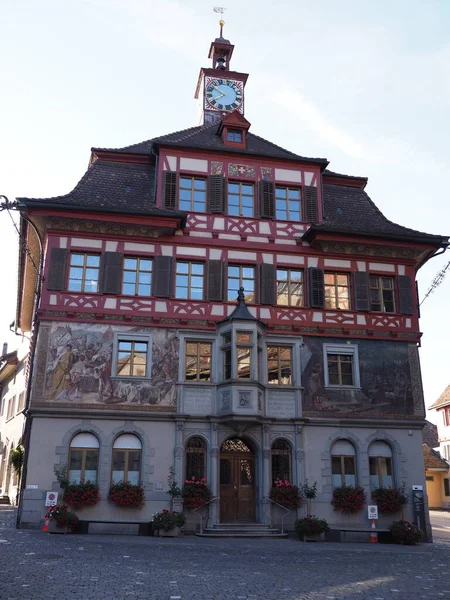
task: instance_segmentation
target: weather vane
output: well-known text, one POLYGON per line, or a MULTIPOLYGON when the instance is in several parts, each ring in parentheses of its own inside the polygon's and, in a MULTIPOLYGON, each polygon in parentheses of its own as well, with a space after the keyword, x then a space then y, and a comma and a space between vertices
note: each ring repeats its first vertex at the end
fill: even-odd
MULTIPOLYGON (((221 6, 217 6, 213 8, 213 11, 219 14, 223 15, 226 8, 221 6)), ((222 37, 223 33, 223 27, 225 24, 224 20, 222 18, 219 22, 220 28, 220 37, 222 37)))

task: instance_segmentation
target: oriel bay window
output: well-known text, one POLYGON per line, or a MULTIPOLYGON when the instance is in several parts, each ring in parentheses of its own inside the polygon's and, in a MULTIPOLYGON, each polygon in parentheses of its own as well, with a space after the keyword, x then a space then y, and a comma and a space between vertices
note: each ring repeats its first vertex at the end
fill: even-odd
POLYGON ((122 293, 127 295, 150 296, 151 294, 152 272, 152 260, 147 258, 137 258, 125 257, 124 260, 123 272, 122 293))
POLYGON ((386 487, 393 488, 392 452, 390 446, 386 443, 382 441, 375 441, 369 448, 369 462, 370 480, 371 488, 386 487))
POLYGON ((254 185, 249 183, 239 182, 228 182, 228 214, 237 216, 250 217, 254 217, 254 185))
POLYGON ((97 481, 99 449, 99 442, 96 436, 90 433, 85 432, 77 434, 73 437, 70 446, 68 465, 68 478, 71 483, 80 483, 89 481, 95 484, 97 481))
POLYGON ((299 270, 285 269, 277 269, 277 295, 276 302, 278 305, 291 306, 303 306, 303 271, 299 270))
POLYGON ((267 346, 268 374, 268 384, 285 385, 292 385, 292 347, 274 346, 267 346))
POLYGON ((233 332, 229 331, 221 335, 221 345, 223 376, 223 380, 236 379, 248 380, 252 378, 252 369, 256 369, 256 365, 253 361, 257 359, 254 355, 254 335, 257 336, 251 331, 242 331, 238 330, 233 332))
POLYGON ((186 445, 186 453, 185 460, 186 460, 185 479, 191 480, 194 476, 196 480, 200 480, 206 476, 206 442, 201 438, 197 436, 189 439, 186 445))
POLYGON ((291 446, 286 440, 278 439, 273 442, 271 452, 272 474, 272 486, 277 479, 292 481, 291 464, 291 446))
POLYGON ((340 273, 326 273, 324 275, 325 307, 326 309, 342 309, 346 310, 350 309, 350 290, 349 275, 340 273))
POLYGON ((132 434, 122 434, 116 438, 113 446, 112 459, 112 474, 111 476, 112 482, 128 481, 136 486, 141 480, 141 461, 142 445, 140 439, 136 436, 132 434))
POLYGON ((301 221, 301 196, 299 188, 287 187, 282 187, 276 186, 275 191, 275 197, 276 219, 282 220, 301 221))
POLYGON ((334 443, 331 450, 332 482, 333 487, 339 487, 343 485, 350 486, 355 486, 357 482, 356 475, 356 471, 355 448, 348 440, 339 440, 334 443))
POLYGON ((185 262, 177 261, 176 264, 175 291, 175 297, 181 299, 189 299, 202 300, 203 298, 204 282, 204 264, 200 263, 185 262))
POLYGON ((206 208, 206 180, 201 178, 186 176, 181 176, 179 183, 179 206, 180 210, 192 212, 205 212, 206 208))
POLYGON ((370 309, 374 311, 387 312, 395 312, 394 283, 394 279, 390 277, 371 275, 369 279, 370 289, 370 309))
POLYGON ((236 333, 236 352, 237 374, 238 379, 251 379, 252 353, 252 332, 238 331, 236 333))
POLYGON ((185 363, 185 377, 186 381, 211 381, 211 364, 212 344, 209 342, 186 342, 185 363))
POLYGON ((68 286, 68 291, 94 293, 99 292, 99 280, 100 256, 95 254, 77 253, 72 252, 70 256, 68 286))
POLYGON ((228 265, 228 275, 227 298, 228 301, 235 301, 238 296, 239 287, 244 287, 244 295, 246 303, 255 303, 255 268, 250 266, 238 265, 228 265))

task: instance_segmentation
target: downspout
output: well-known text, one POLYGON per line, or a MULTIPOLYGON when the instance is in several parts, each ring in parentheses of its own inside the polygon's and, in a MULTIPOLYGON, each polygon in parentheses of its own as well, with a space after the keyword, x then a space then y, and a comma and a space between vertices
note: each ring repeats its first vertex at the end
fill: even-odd
POLYGON ((152 154, 155 158, 155 170, 154 191, 154 201, 156 207, 157 205, 157 187, 159 172, 158 174, 159 160, 159 153, 156 153, 154 149, 154 145, 152 143, 151 152, 151 156, 152 154))
MULTIPOLYGON (((32 418, 29 414, 29 409, 31 398, 31 391, 33 376, 36 347, 37 338, 39 329, 39 321, 37 315, 37 310, 40 302, 43 271, 43 243, 39 232, 36 226, 30 218, 25 216, 21 212, 21 218, 31 226, 38 240, 39 246, 39 258, 38 273, 36 283, 35 296, 33 310, 33 319, 31 339, 30 343, 29 366, 30 364, 27 383, 25 408, 23 412, 25 420, 22 436, 22 442, 24 449, 24 461, 21 474, 19 496, 19 502, 16 521, 16 528, 19 528, 21 521, 23 506, 23 496, 27 474, 32 422, 32 418)), ((21 252, 23 257, 25 253, 26 240, 18 240, 22 245, 21 252)), ((16 334, 19 335, 16 328, 16 334)))

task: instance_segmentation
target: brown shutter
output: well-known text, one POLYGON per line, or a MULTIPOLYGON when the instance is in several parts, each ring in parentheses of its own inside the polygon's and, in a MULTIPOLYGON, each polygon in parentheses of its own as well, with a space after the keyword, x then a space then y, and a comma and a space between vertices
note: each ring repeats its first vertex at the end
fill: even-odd
POLYGON ((310 307, 315 308, 324 308, 325 301, 324 296, 324 273, 322 269, 313 267, 309 267, 308 270, 308 276, 309 298, 310 307))
POLYGON ((173 265, 173 258, 169 256, 155 256, 154 261, 153 286, 152 290, 153 296, 167 298, 171 297, 173 285, 172 279, 173 265))
POLYGON ((259 216, 263 218, 275 218, 275 184, 273 181, 261 180, 259 183, 259 216))
POLYGON ((416 299, 417 315, 419 319, 421 318, 420 307, 419 292, 417 279, 415 282, 416 299))
POLYGON ((275 266, 271 264, 260 264, 259 267, 259 303, 262 304, 275 305, 275 266))
POLYGON ((370 307, 369 274, 366 272, 356 272, 353 274, 354 286, 355 306, 355 310, 360 311, 369 311, 370 307))
POLYGON ((211 301, 224 301, 224 262, 221 260, 210 260, 207 264, 207 299, 211 301))
POLYGON ((52 248, 50 252, 50 262, 47 280, 47 289, 59 291, 64 290, 66 286, 66 278, 68 258, 68 250, 60 248, 52 248))
POLYGON ((123 266, 123 256, 121 253, 111 252, 108 251, 103 253, 102 260, 102 268, 101 291, 105 294, 120 294, 121 290, 123 266))
POLYGON ((164 208, 176 208, 176 204, 177 178, 177 172, 165 171, 164 174, 163 204, 164 208))
POLYGON ((211 175, 208 179, 208 211, 212 213, 224 213, 225 209, 226 187, 226 179, 221 175, 211 175))
POLYGON ((318 202, 317 187, 305 186, 304 191, 305 220, 306 222, 310 223, 314 223, 318 221, 318 202))
POLYGON ((399 302, 399 313, 410 315, 414 313, 413 304, 412 289, 412 285, 411 276, 401 275, 397 277, 398 296, 399 302))

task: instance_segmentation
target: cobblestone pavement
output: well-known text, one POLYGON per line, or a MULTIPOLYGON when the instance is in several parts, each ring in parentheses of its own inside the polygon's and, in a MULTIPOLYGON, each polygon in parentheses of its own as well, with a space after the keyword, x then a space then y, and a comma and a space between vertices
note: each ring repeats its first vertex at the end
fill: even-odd
POLYGON ((450 566, 448 560, 449 544, 445 542, 408 547, 394 545, 302 543, 296 540, 208 540, 187 536, 175 540, 138 536, 56 535, 14 528, 14 509, 9 507, 0 509, 0 600, 79 600, 151 599, 173 600, 409 600, 450 598, 450 566))

